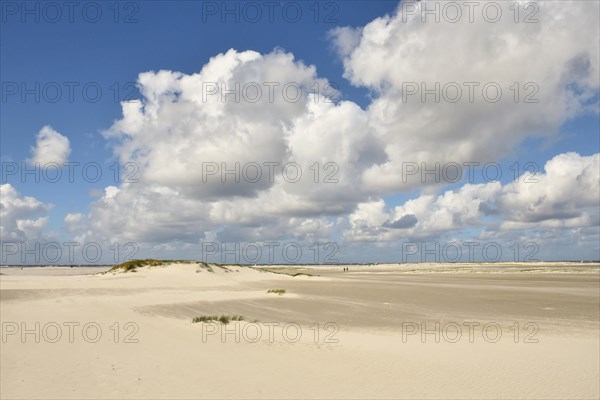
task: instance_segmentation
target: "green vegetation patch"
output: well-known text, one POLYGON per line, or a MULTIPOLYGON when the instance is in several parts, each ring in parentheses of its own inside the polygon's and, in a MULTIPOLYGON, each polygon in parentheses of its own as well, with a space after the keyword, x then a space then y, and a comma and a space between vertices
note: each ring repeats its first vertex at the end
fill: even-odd
POLYGON ((183 260, 172 260, 140 259, 132 260, 114 266, 107 272, 135 272, 136 268, 160 266, 173 263, 196 263, 195 261, 183 260))
POLYGON ((293 277, 300 276, 320 276, 314 274, 303 272, 295 272, 299 270, 297 269, 299 268, 279 268, 259 267, 253 267, 254 269, 259 271, 260 272, 268 272, 278 274, 288 275, 293 277))
POLYGON ((230 321, 240 321, 244 320, 243 316, 239 315, 235 315, 231 316, 223 315, 219 316, 215 315, 203 315, 205 316, 196 317, 192 319, 192 323, 209 322, 220 322, 226 326, 230 321))

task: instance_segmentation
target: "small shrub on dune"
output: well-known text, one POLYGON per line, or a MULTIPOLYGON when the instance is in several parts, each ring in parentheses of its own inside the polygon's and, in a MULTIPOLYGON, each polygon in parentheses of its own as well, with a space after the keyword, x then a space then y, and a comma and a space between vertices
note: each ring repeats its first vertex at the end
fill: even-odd
POLYGON ((286 290, 284 289, 271 289, 266 293, 272 293, 280 295, 282 295, 286 293, 286 290))

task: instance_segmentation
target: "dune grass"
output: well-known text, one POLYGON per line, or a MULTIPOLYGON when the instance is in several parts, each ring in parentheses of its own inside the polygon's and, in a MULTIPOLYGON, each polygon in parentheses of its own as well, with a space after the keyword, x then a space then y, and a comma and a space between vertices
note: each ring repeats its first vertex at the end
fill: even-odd
POLYGON ((306 276, 310 277, 315 276, 320 276, 318 275, 306 272, 296 272, 300 268, 281 268, 259 267, 251 267, 260 272, 264 272, 287 275, 292 277, 301 276, 306 276))
POLYGON ((303 272, 298 272, 298 268, 277 268, 257 267, 249 265, 235 264, 222 264, 208 263, 200 261, 188 260, 170 260, 148 259, 135 259, 115 265, 109 270, 100 274, 104 274, 114 272, 136 272, 142 268, 162 266, 174 263, 199 264, 195 272, 199 273, 205 270, 212 273, 219 270, 227 273, 232 272, 240 272, 239 268, 250 268, 256 271, 288 275, 293 277, 300 276, 319 276, 303 272))
POLYGON ((280 295, 282 295, 286 293, 286 290, 284 289, 271 289, 266 292, 268 293, 272 293, 280 295))
POLYGON ((173 263, 195 263, 195 261, 185 260, 168 260, 146 259, 135 259, 114 266, 107 272, 135 272, 137 268, 147 267, 151 267, 160 266, 173 263))
POLYGON ((205 316, 196 317, 192 319, 192 323, 209 322, 220 322, 226 326, 230 321, 240 321, 244 320, 243 316, 239 315, 235 315, 231 316, 223 315, 219 316, 215 315, 203 315, 205 316))

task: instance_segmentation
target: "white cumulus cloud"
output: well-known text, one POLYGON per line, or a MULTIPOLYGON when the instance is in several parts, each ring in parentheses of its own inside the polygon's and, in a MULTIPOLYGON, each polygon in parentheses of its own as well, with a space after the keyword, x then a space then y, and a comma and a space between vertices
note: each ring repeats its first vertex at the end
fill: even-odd
POLYGON ((30 164, 34 164, 38 163, 42 166, 51 163, 56 163, 60 165, 68 161, 68 158, 71 152, 70 143, 68 138, 56 131, 51 126, 44 126, 39 132, 36 137, 36 142, 35 146, 31 148, 31 158, 27 160, 30 164))
POLYGON ((600 52, 598 44, 597 18, 600 6, 598 2, 572 1, 548 1, 536 3, 538 23, 514 23, 512 2, 494 2, 502 8, 503 18, 494 24, 482 18, 481 3, 472 23, 467 13, 454 24, 443 18, 437 24, 431 15, 423 22, 421 10, 434 10, 440 1, 409 2, 416 10, 400 5, 394 15, 379 18, 366 25, 357 33, 355 28, 339 28, 332 33, 343 59, 345 75, 354 85, 366 87, 373 92, 374 99, 367 109, 370 126, 385 150, 387 157, 366 170, 363 175, 365 185, 371 190, 382 194, 423 186, 420 179, 403 180, 400 173, 404 163, 489 162, 506 155, 527 137, 551 138, 564 122, 584 112, 598 111, 599 66, 600 52))
POLYGON ((51 204, 46 204, 33 197, 25 196, 20 193, 9 183, 0 185, 0 240, 3 242, 22 242, 39 239, 43 236, 43 231, 47 224, 48 218, 45 214, 51 208, 51 204))
MULTIPOLYGON (((539 2, 538 24, 515 23, 509 16, 494 24, 479 19, 472 23, 466 18, 455 24, 422 22, 419 16, 405 15, 403 9, 358 28, 339 28, 331 32, 344 65, 344 75, 353 85, 368 88, 373 99, 365 109, 350 101, 338 101, 337 93, 325 90, 330 82, 317 74, 316 67, 295 59, 292 53, 276 50, 266 54, 231 49, 210 59, 197 73, 188 74, 167 70, 143 72, 137 78, 142 99, 122 104, 122 117, 103 133, 122 163, 136 163, 138 183, 126 182, 105 189, 103 196, 92 204, 86 215, 67 217, 64 222, 90 240, 197 243, 205 239, 236 240, 275 240, 292 237, 314 240, 342 230, 345 241, 384 241, 407 237, 433 237, 469 229, 481 230, 483 235, 497 235, 543 226, 553 229, 592 229, 599 218, 593 207, 597 202, 598 156, 586 157, 573 153, 559 154, 547 163, 544 172, 535 177, 542 183, 528 186, 523 182, 470 184, 449 191, 438 183, 402 174, 405 163, 498 162, 528 138, 555 138, 566 121, 598 108, 599 56, 597 41, 598 2, 539 2), (463 89, 460 101, 422 101, 421 93, 410 95, 414 89, 435 88, 437 83, 463 89), (248 163, 262 166, 262 176, 252 182, 219 172, 223 167, 240 172, 248 163), (385 203, 384 197, 419 188, 420 194, 400 205, 385 203), (303 175, 298 183, 287 180, 282 167, 291 163, 299 164, 303 175), (498 102, 484 101, 482 90, 487 83, 503 90, 498 102), (469 101, 469 83, 474 89, 475 101, 469 101), (207 166, 220 170, 207 176, 207 166), (530 94, 537 102, 524 103, 530 94), (274 164, 272 172, 265 163, 274 164)), ((501 2, 505 15, 512 16, 509 3, 501 2)))

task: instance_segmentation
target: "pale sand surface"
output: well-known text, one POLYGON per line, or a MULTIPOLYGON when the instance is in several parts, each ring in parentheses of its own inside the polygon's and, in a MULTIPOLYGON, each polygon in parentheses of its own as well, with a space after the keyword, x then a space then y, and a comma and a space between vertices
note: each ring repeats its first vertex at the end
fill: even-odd
MULTIPOLYGON (((600 277, 598 264, 541 263, 496 265, 436 264, 349 266, 350 272, 341 272, 343 266, 290 268, 282 265, 275 272, 306 272, 320 276, 292 276, 232 266, 229 273, 216 266, 213 273, 190 263, 142 269, 135 273, 97 274, 107 268, 2 268, 0 279, 0 317, 4 334, 0 355, 0 398, 27 398, 145 398, 491 398, 549 399, 578 398, 597 399, 600 395, 600 277), (223 325, 191 324, 192 317, 211 314, 242 314, 246 321, 230 323, 223 341, 223 325), (485 341, 481 327, 489 322, 499 324, 503 334, 496 343, 485 341), (36 321, 40 323, 40 343, 35 343, 35 335, 7 335, 8 330, 24 323, 33 332, 36 321), (80 327, 93 321, 103 330, 96 344, 86 341, 80 327), (440 343, 435 334, 403 336, 403 330, 424 325, 433 332, 439 322, 440 343), (285 341, 283 323, 298 323, 303 337, 293 343, 296 330, 292 325, 285 341), (454 338, 455 330, 441 331, 455 323, 464 328, 456 344, 444 338, 454 338), (56 331, 52 322, 62 327, 62 336, 52 344, 56 331), (477 323, 471 343, 466 323, 477 323), (267 289, 286 289, 285 295, 266 294, 267 289), (77 322, 71 344, 67 324, 77 322), (269 340, 269 322, 279 323, 269 340), (263 336, 255 343, 250 342, 259 328, 263 336), (126 343, 129 333, 134 333, 137 343, 126 343), (519 323, 519 338, 515 344, 515 323, 519 323), (205 335, 210 328, 219 329, 214 335, 205 335), (117 322, 119 337, 114 336, 117 322)), ((88 339, 94 339, 95 329, 90 329, 88 339)), ((496 329, 487 330, 492 340, 496 329)))

